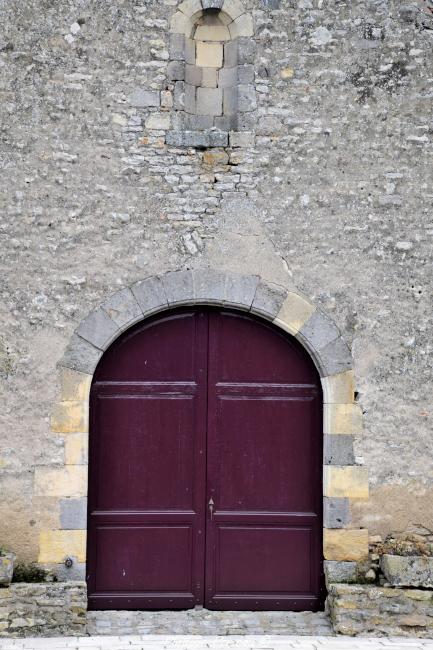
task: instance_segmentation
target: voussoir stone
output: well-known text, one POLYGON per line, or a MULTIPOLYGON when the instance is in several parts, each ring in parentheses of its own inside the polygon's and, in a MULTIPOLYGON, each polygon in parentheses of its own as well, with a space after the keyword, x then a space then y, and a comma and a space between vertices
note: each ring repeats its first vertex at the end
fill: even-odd
POLYGON ((321 349, 318 355, 318 360, 321 370, 322 376, 326 376, 338 374, 353 369, 353 359, 349 348, 343 339, 339 337, 321 349))
POLYGON ((169 305, 184 304, 190 304, 194 302, 194 277, 192 271, 188 270, 189 271, 181 271, 169 272, 162 276, 162 280, 169 305))
POLYGON ((233 273, 228 273, 226 276, 226 287, 225 300, 227 305, 247 310, 250 310, 259 282, 259 276, 244 276, 233 273))
POLYGON ((207 269, 197 269, 193 272, 194 278, 194 295, 196 301, 208 304, 222 304, 225 299, 226 277, 224 273, 219 272, 207 269))
POLYGON ((119 333, 119 327, 101 307, 92 312, 81 322, 76 331, 79 336, 91 343, 95 346, 103 350, 110 344, 119 333))
POLYGON ((129 327, 143 318, 143 313, 137 301, 132 292, 128 287, 110 296, 102 305, 102 307, 113 321, 122 329, 129 327))
POLYGON ((102 350, 96 347, 76 334, 74 334, 71 339, 62 359, 59 364, 62 367, 70 368, 86 374, 92 375, 102 355, 102 350))
POLYGON ((163 283, 160 277, 156 276, 152 276, 136 283, 132 285, 131 290, 141 309, 145 317, 160 310, 166 309, 168 305, 167 297, 165 291, 163 283))
POLYGON ((272 320, 276 317, 280 310, 282 305, 288 294, 288 291, 282 286, 261 281, 258 286, 251 308, 252 312, 272 320))
POLYGON ((329 317, 320 310, 316 310, 302 327, 299 332, 298 337, 299 338, 307 343, 307 345, 315 350, 320 350, 339 337, 340 333, 337 327, 329 317))

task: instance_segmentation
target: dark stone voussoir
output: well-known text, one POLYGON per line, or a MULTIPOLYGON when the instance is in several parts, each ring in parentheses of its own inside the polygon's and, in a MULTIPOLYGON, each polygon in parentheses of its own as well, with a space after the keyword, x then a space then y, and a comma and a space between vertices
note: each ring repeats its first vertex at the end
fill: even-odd
POLYGON ((108 346, 116 337, 119 333, 120 328, 117 325, 101 307, 92 312, 81 322, 76 331, 78 335, 89 342, 96 347, 104 351, 108 346))
POLYGON ((321 370, 322 376, 328 376, 341 373, 353 369, 353 359, 349 348, 344 340, 340 336, 319 351, 318 360, 321 370))
POLYGON ((86 374, 93 374, 96 367, 102 355, 102 350, 96 347, 76 334, 74 334, 71 339, 63 357, 58 365, 61 367, 69 368, 86 374))
POLYGON ((253 302, 257 289, 260 280, 259 276, 245 276, 233 273, 226 274, 225 299, 225 303, 226 305, 249 311, 253 302))
POLYGON ((272 320, 278 315, 282 305, 288 294, 288 291, 282 286, 261 281, 257 288, 251 308, 251 312, 272 320))
POLYGON ((153 276, 138 282, 131 286, 131 290, 143 313, 143 316, 148 316, 161 310, 167 309, 168 306, 168 302, 164 287, 162 280, 159 276, 153 276))
POLYGON ((102 305, 102 308, 106 311, 109 316, 117 325, 122 330, 127 328, 134 324, 143 318, 143 313, 135 297, 129 288, 125 288, 109 297, 102 305))
POLYGON ((197 269, 193 271, 194 295, 196 301, 205 304, 223 304, 225 299, 226 291, 226 277, 224 273, 215 271, 210 269, 197 269))
POLYGON ((162 281, 169 305, 186 304, 193 304, 195 300, 194 287, 194 276, 193 271, 189 270, 185 271, 179 271, 169 272, 162 276, 162 281))

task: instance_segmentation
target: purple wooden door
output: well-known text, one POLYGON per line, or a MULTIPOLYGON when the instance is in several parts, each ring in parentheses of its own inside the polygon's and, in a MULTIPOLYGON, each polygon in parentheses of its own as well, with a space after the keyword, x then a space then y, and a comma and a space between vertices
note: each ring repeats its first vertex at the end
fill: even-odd
POLYGON ((310 359, 294 339, 243 314, 208 308, 198 308, 168 313, 141 324, 126 333, 105 354, 95 374, 91 395, 91 409, 88 559, 89 608, 96 609, 137 609, 188 608, 201 604, 213 609, 319 609, 323 603, 321 539, 322 451, 320 382, 310 359))

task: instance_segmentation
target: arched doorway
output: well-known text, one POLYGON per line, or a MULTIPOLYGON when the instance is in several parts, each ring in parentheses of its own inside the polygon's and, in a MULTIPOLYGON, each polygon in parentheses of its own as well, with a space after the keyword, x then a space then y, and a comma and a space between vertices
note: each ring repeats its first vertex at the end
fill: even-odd
POLYGON ((105 352, 94 374, 90 404, 88 563, 89 608, 94 609, 176 609, 203 605, 211 609, 233 609, 318 610, 323 606, 324 595, 322 571, 322 396, 319 377, 311 359, 297 340, 273 326, 245 313, 213 307, 190 307, 162 313, 129 329, 105 352))

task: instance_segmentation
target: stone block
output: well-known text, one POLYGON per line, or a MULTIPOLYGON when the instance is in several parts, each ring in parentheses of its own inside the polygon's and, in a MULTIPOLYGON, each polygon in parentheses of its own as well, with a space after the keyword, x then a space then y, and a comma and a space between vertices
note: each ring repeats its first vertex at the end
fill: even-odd
POLYGON ((203 68, 194 65, 186 64, 185 69, 185 81, 190 84, 194 86, 200 86, 202 82, 202 74, 203 68))
POLYGON ((142 311, 144 316, 148 316, 153 313, 167 308, 168 303, 164 288, 162 281, 159 277, 154 276, 138 282, 131 287, 131 290, 137 301, 142 311))
POLYGON ((368 531, 364 529, 351 530, 341 529, 324 529, 323 534, 324 556, 326 560, 343 561, 361 561, 367 559, 369 550, 368 543, 368 531))
POLYGON ((55 468, 43 466, 35 466, 34 483, 35 495, 41 496, 62 497, 81 497, 87 495, 87 466, 82 465, 80 466, 66 466, 62 468, 55 468))
POLYGON ((180 33, 170 33, 169 48, 169 54, 171 62, 183 62, 185 59, 185 38, 184 34, 180 33))
POLYGON ((235 41, 231 41, 227 43, 225 43, 224 48, 224 66, 230 68, 235 68, 238 63, 238 43, 235 39, 235 41))
POLYGON ((212 304, 223 305, 225 298, 226 278, 225 274, 211 269, 196 269, 193 273, 193 279, 195 299, 203 304, 212 304))
POLYGON ((353 369, 353 361, 351 353, 347 345, 343 339, 339 337, 320 350, 318 359, 320 364, 323 376, 335 375, 353 369))
POLYGON ((354 373, 351 369, 350 371, 324 377, 321 380, 324 398, 324 403, 329 404, 346 404, 354 402, 354 396, 355 382, 354 373))
POLYGON ((202 88, 197 88, 196 111, 198 115, 208 115, 217 116, 222 114, 222 90, 218 88, 202 88))
POLYGON ((190 38, 186 38, 185 41, 185 62, 188 64, 195 65, 196 63, 196 41, 190 38))
POLYGON ((237 39, 237 44, 238 62, 240 65, 247 64, 252 64, 255 62, 256 52, 256 45, 254 40, 250 38, 244 38, 240 37, 242 38, 237 39))
POLYGON ((143 315, 142 311, 137 301, 129 288, 126 288, 117 292, 111 296, 102 304, 102 308, 106 311, 108 315, 116 324, 121 330, 124 330, 142 319, 143 315))
POLYGON ((201 12, 202 8, 202 4, 201 0, 184 0, 179 4, 178 9, 184 13, 189 17, 198 12, 201 12))
POLYGON ((167 66, 167 76, 170 81, 183 81, 185 78, 185 63, 182 61, 170 61, 167 66))
POLYGON ((238 127, 238 131, 244 132, 245 131, 254 131, 257 125, 257 120, 255 111, 248 113, 238 113, 237 120, 238 127))
POLYGON ((337 465, 341 466, 348 465, 354 465, 355 461, 354 449, 353 445, 354 441, 354 435, 339 435, 324 435, 324 465, 337 465))
POLYGON ((174 109, 179 110, 184 110, 185 106, 185 83, 182 81, 177 81, 175 84, 174 90, 173 103, 174 109))
POLYGON ((169 305, 186 304, 194 304, 194 286, 193 282, 194 276, 192 271, 176 271, 174 272, 169 272, 162 276, 162 280, 169 305))
POLYGON ((209 131, 184 131, 182 141, 182 146, 189 147, 194 147, 205 148, 210 146, 209 131))
POLYGON ((349 504, 349 500, 346 498, 324 497, 323 504, 323 508, 324 528, 345 528, 350 522, 351 518, 349 504))
POLYGON ((249 112, 254 111, 257 107, 257 102, 255 88, 253 85, 248 85, 239 84, 237 88, 238 94, 238 110, 241 112, 249 112))
POLYGON ((129 104, 134 107, 141 108, 155 107, 159 107, 160 103, 160 93, 157 91, 153 91, 145 90, 137 88, 132 93, 129 98, 129 104))
POLYGON ((324 560, 324 566, 325 578, 327 584, 338 583, 344 583, 348 584, 357 582, 358 577, 357 572, 357 563, 352 561, 342 561, 324 560))
POLYGON ((184 107, 186 112, 189 114, 195 114, 197 106, 196 94, 197 88, 190 84, 186 83, 185 84, 184 107))
POLYGON ((232 115, 236 115, 238 110, 238 96, 237 87, 223 88, 223 110, 225 116, 232 115))
POLYGON ((230 146, 234 148, 238 147, 241 148, 250 148, 254 147, 255 143, 255 134, 251 132, 230 132, 230 146))
POLYGON ((213 68, 201 68, 202 73, 202 77, 201 84, 203 87, 212 88, 216 88, 218 81, 218 73, 217 69, 213 68))
POLYGON ((66 567, 64 563, 58 564, 44 564, 44 568, 54 574, 57 578, 58 582, 64 583, 68 582, 85 581, 86 577, 86 564, 82 562, 78 562, 76 557, 71 557, 73 563, 71 567, 66 567))
POLYGON ((83 373, 92 375, 102 355, 102 351, 80 337, 76 335, 73 335, 62 359, 60 362, 60 367, 64 367, 76 370, 83 373))
POLYGON ((170 115, 167 111, 163 113, 152 113, 147 119, 145 123, 146 129, 151 130, 170 130, 170 115))
MULTIPOLYGON (((312 315, 315 311, 316 308, 308 301, 300 295, 290 292, 282 305, 280 310, 275 320, 275 324, 291 334, 295 336, 312 315)), ((236 135, 244 135, 243 133, 236 135)))
POLYGON ((197 131, 206 130, 212 128, 214 120, 212 116, 202 115, 185 115, 185 124, 186 130, 197 131))
POLYGON ((283 303, 287 296, 287 291, 282 286, 261 281, 258 286, 251 308, 252 313, 258 314, 270 320, 274 320, 277 315, 280 311, 283 303))
POLYGON ((52 530, 50 531, 41 531, 39 543, 39 553, 38 562, 43 563, 62 563, 67 556, 76 557, 79 562, 86 562, 86 530, 52 530))
POLYGON ((65 465, 86 465, 88 462, 88 433, 70 433, 64 437, 65 455, 65 465))
POLYGON ((409 557, 385 554, 380 559, 381 568, 387 580, 392 586, 399 587, 412 587, 433 588, 433 557, 409 557))
POLYGON ((314 312, 308 320, 299 331, 297 336, 301 341, 305 343, 308 349, 315 351, 320 350, 339 337, 340 333, 334 322, 325 314, 319 310, 315 310, 314 312))
POLYGON ((223 64, 223 45, 219 43, 210 43, 197 41, 196 46, 196 63, 198 66, 210 68, 221 68, 223 64))
POLYGON ((99 308, 92 312, 81 322, 76 331, 79 336, 101 350, 105 350, 112 341, 120 334, 120 330, 116 323, 113 321, 103 309, 99 308))
POLYGON ((201 0, 201 3, 204 10, 213 9, 217 9, 221 10, 223 5, 224 0, 201 0))
POLYGON ((229 30, 231 39, 235 39, 241 37, 252 37, 254 34, 254 28, 253 19, 250 14, 243 14, 237 18, 233 22, 228 25, 229 30))
POLYGON ((244 6, 240 0, 224 0, 222 10, 230 16, 232 20, 234 20, 245 12, 244 6))
POLYGON ((350 499, 367 499, 369 494, 368 483, 368 472, 366 468, 362 466, 346 466, 348 467, 327 465, 323 467, 324 477, 324 496, 329 497, 346 497, 350 499))
POLYGON ((68 401, 77 402, 88 401, 90 390, 92 379, 92 375, 83 373, 67 368, 60 368, 60 383, 61 387, 60 396, 60 401, 68 401))
POLYGON ((55 404, 52 411, 51 422, 51 431, 58 433, 88 432, 89 422, 89 412, 88 401, 63 401, 55 404))
POLYGON ((244 65, 240 65, 237 69, 238 83, 244 85, 254 84, 255 76, 254 66, 250 64, 246 64, 244 65))
POLYGON ((194 36, 196 41, 215 42, 220 42, 229 41, 231 37, 230 32, 228 27, 223 25, 199 25, 196 29, 194 36))
POLYGON ((228 146, 228 133, 220 130, 211 130, 209 133, 209 146, 214 147, 224 147, 228 146))
POLYGON ((62 530, 83 530, 87 528, 87 498, 83 497, 84 498, 78 498, 60 499, 60 526, 62 530))
POLYGON ((329 434, 353 434, 360 433, 362 429, 363 416, 362 411, 359 405, 351 403, 352 404, 324 404, 324 433, 329 434))
POLYGON ((190 27, 190 18, 180 11, 177 11, 172 17, 170 23, 170 34, 179 34, 184 35, 188 34, 190 27))
POLYGON ((224 115, 220 117, 215 117, 214 121, 215 123, 215 127, 223 131, 227 132, 236 130, 238 126, 238 117, 237 113, 233 113, 229 115, 224 115))
MULTIPOLYGON (((12 581, 14 565, 15 559, 16 557, 14 553, 6 553, 0 555, 0 588, 8 587, 12 581)), ((0 622, 1 620, 1 608, 0 610, 0 622)), ((1 627, 0 629, 0 637, 1 635, 1 627)))
POLYGON ((237 85, 238 79, 237 66, 233 67, 225 67, 220 70, 218 74, 218 86, 221 88, 233 87, 237 85))
POLYGON ((253 302, 260 280, 259 276, 244 276, 230 273, 226 275, 226 297, 225 299, 227 306, 237 307, 244 310, 249 311, 253 302))

